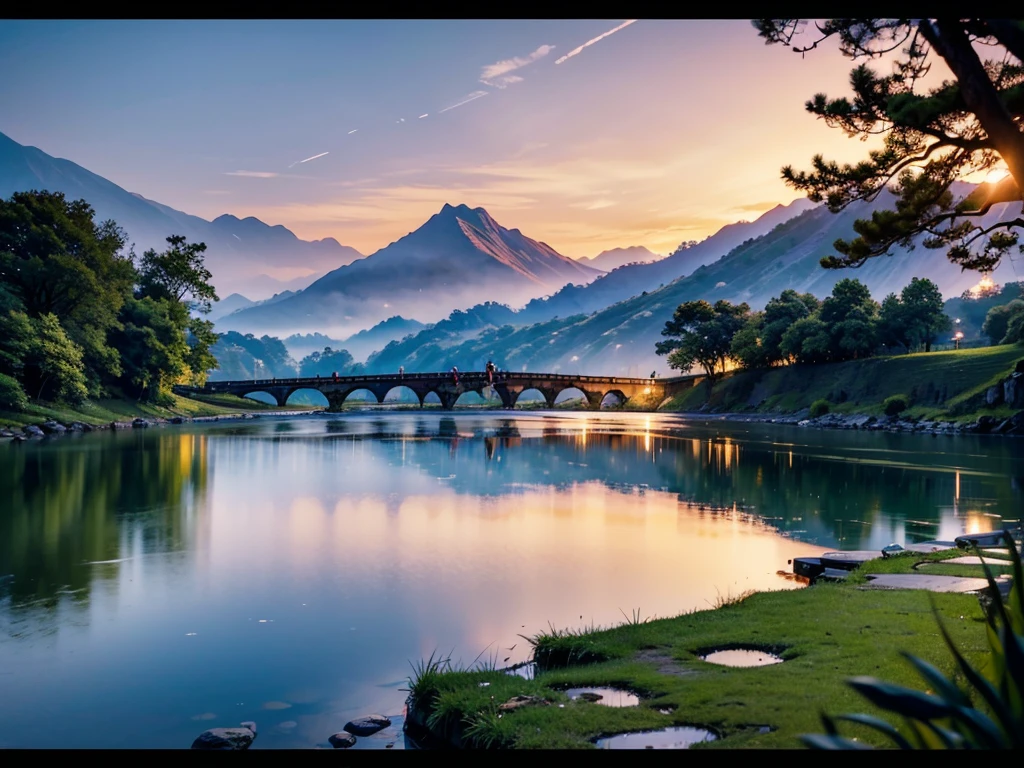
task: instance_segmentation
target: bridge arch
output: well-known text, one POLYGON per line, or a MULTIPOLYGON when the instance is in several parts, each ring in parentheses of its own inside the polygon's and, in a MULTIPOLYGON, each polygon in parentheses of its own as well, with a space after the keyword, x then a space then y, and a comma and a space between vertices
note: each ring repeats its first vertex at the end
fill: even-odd
POLYGON ((605 393, 601 400, 600 407, 617 407, 625 404, 628 399, 622 391, 617 389, 613 389, 605 393), (611 402, 608 398, 612 398, 611 402))
POLYGON ((327 395, 333 410, 339 410, 349 401, 352 405, 363 404, 379 404, 383 399, 367 387, 356 387, 351 389, 338 392, 329 392, 327 395))
POLYGON ((421 398, 414 390, 405 385, 395 385, 386 392, 382 402, 386 403, 405 404, 421 404, 421 398))
POLYGON ((553 403, 555 405, 575 400, 583 400, 585 405, 587 401, 587 393, 583 390, 575 386, 568 386, 557 391, 553 403))
POLYGON ((244 399, 249 399, 261 403, 280 407, 284 403, 279 403, 275 395, 265 390, 251 390, 239 396, 244 399))
POLYGON ((517 394, 513 406, 520 407, 528 403, 535 403, 542 402, 545 408, 551 408, 553 399, 538 388, 527 388, 517 394))
POLYGON ((430 390, 424 395, 423 400, 423 404, 440 405, 442 401, 440 397, 436 391, 430 390))
POLYGON ((314 388, 301 387, 292 389, 288 393, 284 401, 281 405, 310 405, 325 408, 329 406, 329 402, 326 396, 320 391, 314 388))

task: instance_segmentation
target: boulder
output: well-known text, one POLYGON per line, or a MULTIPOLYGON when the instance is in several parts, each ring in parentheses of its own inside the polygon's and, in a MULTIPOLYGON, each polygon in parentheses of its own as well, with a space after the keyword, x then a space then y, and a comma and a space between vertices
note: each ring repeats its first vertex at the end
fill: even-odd
POLYGON ((135 418, 131 424, 132 428, 146 428, 150 426, 149 422, 144 419, 140 418, 135 418))
POLYGON ((129 423, 114 421, 110 423, 110 429, 114 430, 131 428, 132 425, 129 423))
POLYGON ((30 425, 23 428, 24 433, 30 436, 37 437, 41 437, 45 435, 45 434, 41 428, 35 425, 30 425))
POLYGON ((42 430, 48 434, 61 434, 67 431, 65 427, 57 422, 52 420, 48 420, 42 424, 42 430))
POLYGON ((369 736, 391 725, 390 719, 382 715, 376 714, 373 714, 351 721, 345 725, 343 730, 355 736, 369 736))
POLYGON ((342 749, 349 748, 355 745, 356 741, 356 737, 349 733, 343 731, 330 736, 328 740, 331 745, 336 749, 342 749))
POLYGON ((231 728, 216 728, 205 731, 196 738, 191 747, 192 749, 207 750, 247 750, 257 735, 249 727, 240 727, 231 728))
POLYGON ((987 390, 985 397, 986 405, 992 407, 1000 405, 1003 401, 1004 393, 1004 387, 999 385, 994 385, 987 390))
POLYGON ((1024 408, 1024 374, 1019 373, 1015 373, 1003 382, 1003 400, 1006 405, 1015 408, 1024 408))
POLYGON ((171 424, 179 425, 184 423, 184 419, 180 416, 176 416, 171 419, 171 424))

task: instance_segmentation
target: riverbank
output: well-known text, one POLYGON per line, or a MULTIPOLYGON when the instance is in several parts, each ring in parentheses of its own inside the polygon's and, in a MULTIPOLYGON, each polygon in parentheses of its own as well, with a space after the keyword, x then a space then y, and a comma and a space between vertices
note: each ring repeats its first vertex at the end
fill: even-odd
POLYGON ((830 364, 788 366, 767 370, 734 372, 710 387, 706 381, 663 404, 659 410, 732 420, 789 424, 805 427, 950 434, 961 433, 1024 434, 1024 349, 1014 344, 990 347, 874 358, 830 364))
MULTIPOLYGON (((842 583, 817 583, 804 589, 761 593, 720 600, 720 607, 662 620, 644 620, 638 613, 620 627, 587 631, 552 631, 530 639, 537 671, 531 680, 498 669, 457 669, 435 659, 422 663, 410 680, 407 727, 450 746, 466 748, 586 748, 611 735, 674 728, 696 729, 710 739, 693 745, 702 748, 798 748, 800 734, 821 732, 820 714, 866 713, 889 719, 846 685, 847 678, 864 674, 920 690, 922 682, 900 653, 905 650, 951 674, 954 663, 938 631, 931 607, 933 602, 962 654, 977 664, 987 651, 983 611, 976 595, 864 588, 867 573, 916 573, 919 564, 961 556, 956 550, 925 555, 911 553, 866 563, 842 583), (709 653, 739 647, 752 650, 768 665, 744 667, 728 666, 703 660, 709 653), (596 689, 590 697, 579 689, 596 689)), ((851 725, 847 731, 868 745, 891 746, 877 732, 851 725)), ((972 566, 954 566, 959 572, 972 566)))

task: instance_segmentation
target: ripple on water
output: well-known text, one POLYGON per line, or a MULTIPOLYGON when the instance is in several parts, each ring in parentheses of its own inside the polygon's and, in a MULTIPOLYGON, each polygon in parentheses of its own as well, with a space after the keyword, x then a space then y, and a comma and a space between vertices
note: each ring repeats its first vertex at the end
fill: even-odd
POLYGON ((715 740, 716 736, 709 731, 700 728, 684 726, 679 726, 652 731, 620 734, 596 740, 595 744, 598 748, 609 749, 686 749, 695 744, 715 740))
POLYGON ((607 687, 590 687, 586 688, 574 688, 564 691, 571 699, 578 700, 591 701, 601 705, 613 707, 624 707, 637 706, 640 702, 639 697, 630 691, 607 687))
POLYGON ((753 649, 731 649, 708 653, 700 657, 705 661, 714 664, 735 667, 751 667, 764 666, 782 663, 783 659, 773 654, 764 651, 753 649))

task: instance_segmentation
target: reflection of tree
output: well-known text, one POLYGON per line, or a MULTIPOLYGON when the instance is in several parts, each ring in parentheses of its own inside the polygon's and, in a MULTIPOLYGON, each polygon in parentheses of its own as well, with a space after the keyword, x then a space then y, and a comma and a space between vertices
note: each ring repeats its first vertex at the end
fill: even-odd
POLYGON ((187 515, 204 492, 207 480, 205 437, 173 432, 146 434, 137 431, 128 435, 100 435, 54 444, 28 445, 7 450, 0 461, 0 485, 7 499, 0 509, 0 575, 14 575, 5 585, 14 609, 30 605, 56 607, 61 594, 69 593, 78 601, 87 601, 95 568, 87 563, 120 559, 129 555, 183 550, 188 544, 187 515), (125 552, 123 543, 141 541, 142 552, 125 552))

